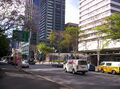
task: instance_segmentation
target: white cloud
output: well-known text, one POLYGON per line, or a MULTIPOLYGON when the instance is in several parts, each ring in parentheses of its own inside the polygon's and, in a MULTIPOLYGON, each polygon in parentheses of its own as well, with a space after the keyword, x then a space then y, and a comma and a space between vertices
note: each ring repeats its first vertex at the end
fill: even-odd
POLYGON ((66 11, 65 18, 66 16, 65 21, 65 23, 70 22, 75 23, 79 23, 79 0, 66 0, 66 11))

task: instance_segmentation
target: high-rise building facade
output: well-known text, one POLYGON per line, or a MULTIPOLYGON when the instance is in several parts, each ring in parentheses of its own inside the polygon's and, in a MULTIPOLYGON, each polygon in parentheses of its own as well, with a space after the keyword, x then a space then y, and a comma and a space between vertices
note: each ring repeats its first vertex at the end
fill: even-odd
MULTIPOLYGON (((103 44, 104 44, 104 40, 101 38, 106 34, 99 35, 98 37, 97 33, 99 32, 93 30, 91 30, 97 26, 101 25, 104 18, 111 15, 112 13, 116 12, 120 12, 120 0, 80 0, 79 15, 80 15, 79 20, 79 26, 82 28, 80 29, 85 31, 84 32, 83 34, 79 34, 79 39, 78 50, 82 52, 89 53, 95 53, 95 55, 97 51, 101 49, 103 44)), ((108 54, 111 49, 113 53, 115 51, 113 50, 120 47, 120 42, 115 41, 111 41, 111 43, 103 49, 106 49, 106 54, 109 49, 108 54)))
POLYGON ((64 30, 65 18, 65 0, 40 0, 40 26, 39 24, 40 28, 38 38, 38 42, 47 42, 50 34, 52 31, 62 31, 64 30))
POLYGON ((30 32, 30 35, 29 42, 25 43, 27 42, 22 42, 21 44, 21 48, 22 54, 26 55, 30 58, 34 58, 34 56, 36 52, 37 37, 37 34, 39 29, 40 15, 40 11, 39 13, 40 9, 39 6, 40 8, 40 0, 25 0, 25 26, 23 30, 26 30, 30 32))
MULTIPOLYGON (((48 39, 51 32, 53 31, 57 32, 58 31, 62 31, 64 30, 65 18, 65 0, 26 0, 25 11, 25 25, 27 29, 31 32, 30 37, 29 43, 22 43, 22 48, 24 52, 22 53, 26 53, 30 55, 35 53, 35 49, 36 45, 37 44, 41 42, 44 42, 49 43, 48 39)), ((25 28, 24 30, 26 30, 25 28)))

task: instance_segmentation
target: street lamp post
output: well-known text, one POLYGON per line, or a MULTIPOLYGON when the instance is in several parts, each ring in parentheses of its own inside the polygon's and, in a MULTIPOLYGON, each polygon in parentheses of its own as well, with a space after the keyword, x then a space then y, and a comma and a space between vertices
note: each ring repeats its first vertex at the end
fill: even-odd
POLYGON ((98 44, 97 47, 97 67, 99 65, 100 59, 100 39, 98 37, 97 44, 98 44))
POLYGON ((102 39, 100 38, 103 36, 98 36, 97 41, 97 67, 99 65, 100 61, 100 56, 101 44, 102 39))

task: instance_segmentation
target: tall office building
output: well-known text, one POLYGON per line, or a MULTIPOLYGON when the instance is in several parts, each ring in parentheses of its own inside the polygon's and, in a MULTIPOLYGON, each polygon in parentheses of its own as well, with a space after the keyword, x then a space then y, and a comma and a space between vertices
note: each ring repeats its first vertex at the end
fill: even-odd
POLYGON ((40 28, 38 36, 38 42, 48 42, 48 39, 51 32, 53 31, 57 32, 55 31, 62 31, 64 30, 65 18, 65 0, 40 0, 40 26, 39 24, 40 28))
POLYGON ((41 42, 47 42, 49 36, 52 31, 62 31, 64 30, 65 18, 65 0, 26 0, 26 22, 30 20, 32 21, 32 26, 34 23, 34 26, 32 27, 37 28, 34 30, 37 30, 37 39, 38 43, 41 42))
POLYGON ((30 38, 31 38, 29 42, 30 43, 22 43, 22 48, 24 52, 22 52, 30 55, 34 55, 35 51, 35 45, 41 42, 44 42, 49 43, 48 39, 51 32, 53 31, 57 32, 58 31, 62 31, 64 30, 65 18, 65 0, 26 0, 26 2, 25 9, 26 7, 25 14, 25 25, 31 32, 30 38))
POLYGON ((34 58, 34 56, 36 52, 37 37, 37 33, 39 29, 40 15, 40 11, 39 13, 40 9, 40 0, 25 0, 25 26, 23 30, 28 30, 30 33, 30 38, 28 43, 23 42, 21 43, 21 47, 22 53, 26 55, 30 58, 34 58))
MULTIPOLYGON (((82 28, 80 29, 85 31, 85 33, 83 34, 79 34, 79 39, 78 50, 82 52, 88 53, 93 59, 97 59, 96 54, 97 56, 97 51, 101 51, 99 50, 103 47, 101 46, 106 42, 101 38, 105 35, 103 34, 100 36, 97 35, 98 32, 93 30, 92 29, 97 26, 101 25, 104 18, 111 15, 112 13, 116 12, 120 12, 120 0, 80 0, 79 15, 80 13, 79 22, 79 26, 82 28)), ((104 54, 100 57, 103 57, 99 59, 112 60, 109 58, 114 58, 114 60, 118 60, 120 57, 116 55, 115 54, 116 51, 118 54, 120 49, 117 48, 120 48, 120 42, 115 41, 111 41, 111 43, 107 46, 103 49, 105 49, 104 54)))

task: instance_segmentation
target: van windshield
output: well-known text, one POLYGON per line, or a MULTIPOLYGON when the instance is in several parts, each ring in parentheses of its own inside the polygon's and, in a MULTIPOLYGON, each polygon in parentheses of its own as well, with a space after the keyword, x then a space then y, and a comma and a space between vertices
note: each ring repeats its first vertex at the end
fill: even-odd
POLYGON ((81 65, 87 65, 87 62, 85 61, 78 61, 78 64, 81 65))

